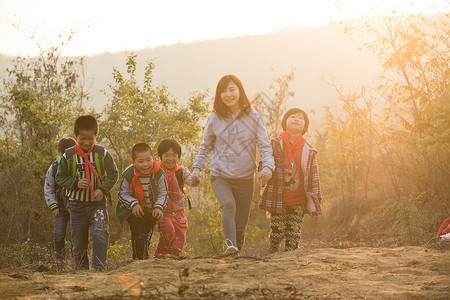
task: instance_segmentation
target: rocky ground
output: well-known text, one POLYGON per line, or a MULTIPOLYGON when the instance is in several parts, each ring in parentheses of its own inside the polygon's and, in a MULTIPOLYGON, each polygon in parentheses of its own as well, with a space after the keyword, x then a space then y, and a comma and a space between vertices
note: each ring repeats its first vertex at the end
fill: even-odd
POLYGON ((377 248, 353 247, 348 249, 325 248, 309 248, 285 253, 281 252, 261 257, 246 256, 175 259, 151 259, 144 261, 135 261, 117 269, 104 272, 43 271, 43 272, 12 268, 0 270, 0 299, 137 299, 141 298, 162 299, 178 299, 182 297, 190 299, 342 299, 450 299, 450 251, 446 249, 419 247, 377 248))

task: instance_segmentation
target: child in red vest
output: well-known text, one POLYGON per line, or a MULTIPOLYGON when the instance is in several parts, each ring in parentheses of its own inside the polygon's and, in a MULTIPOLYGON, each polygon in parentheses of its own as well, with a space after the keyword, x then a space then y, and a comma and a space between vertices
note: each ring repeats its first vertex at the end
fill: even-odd
POLYGON ((282 122, 282 130, 281 135, 271 140, 275 162, 275 170, 260 199, 260 208, 271 213, 270 253, 278 251, 282 240, 286 238, 285 251, 296 250, 300 239, 304 213, 315 217, 321 214, 321 197, 317 157, 317 152, 306 140, 303 136, 308 128, 309 120, 305 112, 297 107, 287 111, 283 117, 282 122))
POLYGON ((184 247, 186 238, 186 233, 188 226, 185 210, 183 190, 184 183, 192 187, 200 184, 191 174, 187 168, 178 166, 178 162, 181 156, 181 146, 175 139, 165 139, 158 145, 158 155, 161 159, 161 167, 166 173, 168 182, 169 198, 163 219, 160 224, 160 233, 158 245, 154 253, 154 257, 174 256, 179 257, 184 247))

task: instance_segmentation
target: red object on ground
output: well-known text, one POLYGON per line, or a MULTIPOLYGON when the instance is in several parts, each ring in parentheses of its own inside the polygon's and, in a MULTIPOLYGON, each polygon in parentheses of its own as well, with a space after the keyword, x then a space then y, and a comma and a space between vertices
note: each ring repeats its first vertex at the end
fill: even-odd
POLYGON ((447 218, 442 224, 439 229, 437 236, 446 235, 444 234, 450 233, 450 218, 447 218))

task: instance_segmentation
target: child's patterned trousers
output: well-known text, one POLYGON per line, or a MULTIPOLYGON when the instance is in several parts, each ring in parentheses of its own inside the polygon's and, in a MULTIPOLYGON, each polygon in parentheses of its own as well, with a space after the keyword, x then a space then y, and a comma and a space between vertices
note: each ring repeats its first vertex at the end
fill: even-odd
POLYGON ((285 247, 285 251, 297 250, 301 235, 301 230, 302 226, 305 207, 304 205, 294 205, 292 206, 286 206, 284 214, 272 214, 270 228, 271 226, 270 241, 270 252, 273 253, 279 250, 280 245, 283 239, 286 238, 285 247))

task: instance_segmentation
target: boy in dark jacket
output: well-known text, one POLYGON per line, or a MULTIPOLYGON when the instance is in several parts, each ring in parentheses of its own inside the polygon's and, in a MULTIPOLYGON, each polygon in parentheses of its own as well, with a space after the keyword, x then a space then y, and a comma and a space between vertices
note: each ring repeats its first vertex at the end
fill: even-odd
POLYGON ((116 209, 116 213, 122 225, 126 220, 130 226, 133 252, 133 259, 144 259, 148 258, 148 247, 156 221, 161 220, 169 198, 166 174, 155 160, 151 147, 146 143, 139 143, 134 145, 131 152, 132 158, 132 164, 123 172, 118 195, 119 200, 116 209))

